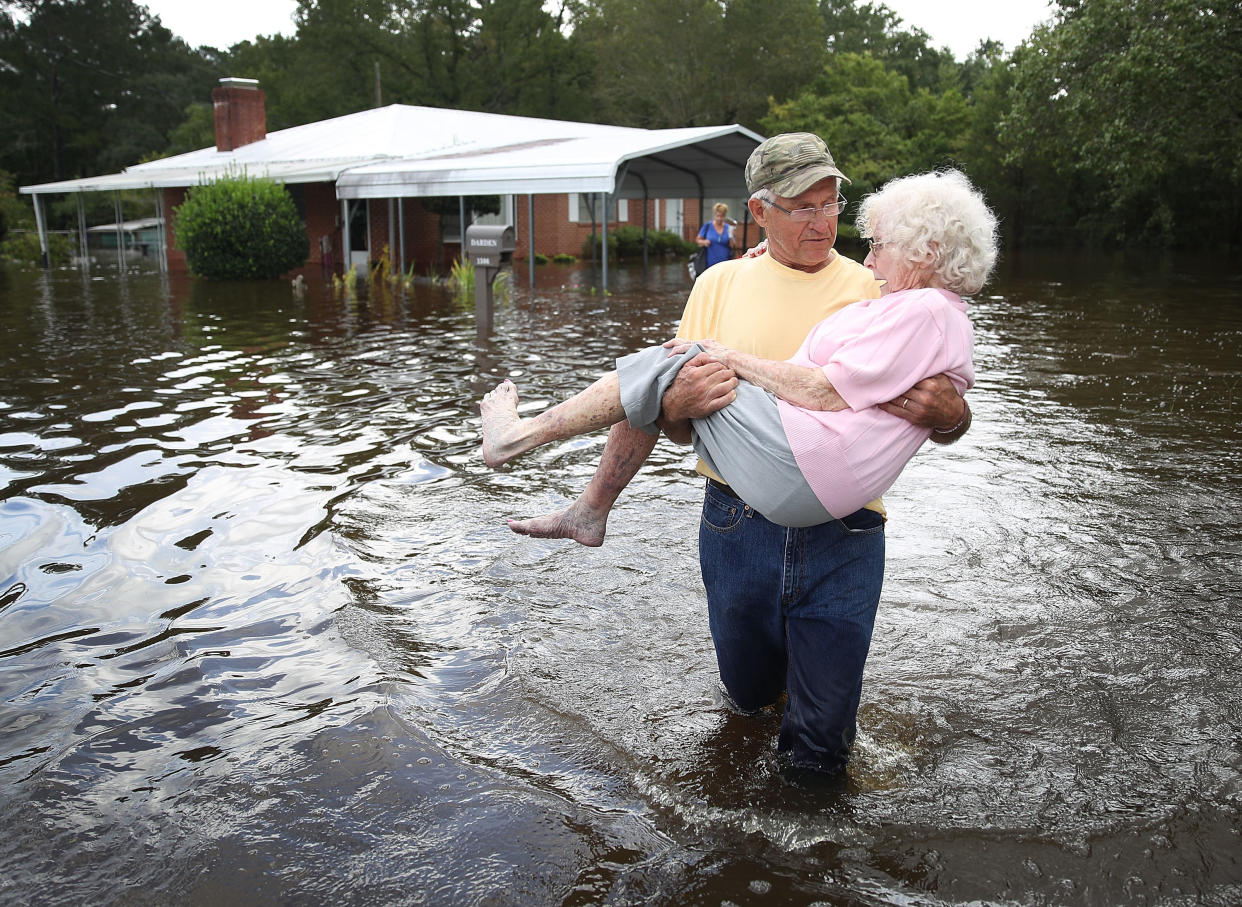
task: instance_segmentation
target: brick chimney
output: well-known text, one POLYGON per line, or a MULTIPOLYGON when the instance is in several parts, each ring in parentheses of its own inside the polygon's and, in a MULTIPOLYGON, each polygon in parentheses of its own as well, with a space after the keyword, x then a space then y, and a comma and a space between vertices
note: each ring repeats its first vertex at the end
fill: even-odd
POLYGON ((221 78, 219 86, 212 90, 216 146, 219 151, 230 151, 245 145, 262 140, 266 137, 265 94, 259 89, 257 80, 240 78, 221 78))

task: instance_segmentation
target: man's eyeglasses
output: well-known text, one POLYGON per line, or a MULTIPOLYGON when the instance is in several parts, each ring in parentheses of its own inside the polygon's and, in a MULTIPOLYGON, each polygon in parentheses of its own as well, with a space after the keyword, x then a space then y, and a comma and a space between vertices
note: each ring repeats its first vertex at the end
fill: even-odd
POLYGON ((816 216, 822 212, 824 218, 830 218, 839 214, 845 209, 847 202, 844 196, 839 196, 835 202, 826 204, 821 207, 817 206, 806 207, 790 210, 774 202, 767 202, 767 204, 785 213, 793 222, 808 222, 814 220, 816 216))

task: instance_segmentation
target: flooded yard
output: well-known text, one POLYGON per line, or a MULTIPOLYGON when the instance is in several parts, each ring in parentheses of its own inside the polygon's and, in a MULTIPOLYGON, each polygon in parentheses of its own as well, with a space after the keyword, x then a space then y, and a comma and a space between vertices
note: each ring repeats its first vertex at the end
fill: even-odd
POLYGON ((888 571, 864 688, 857 756, 841 789, 807 789, 784 781, 775 761, 776 715, 741 718, 721 701, 697 561, 699 483, 689 451, 664 442, 617 507, 602 549, 512 535, 503 521, 561 505, 583 486, 604 443, 602 434, 547 448, 497 472, 478 456, 477 398, 507 375, 531 405, 559 400, 610 368, 615 355, 673 336, 689 285, 681 264, 611 268, 607 295, 590 267, 541 267, 533 290, 520 269, 487 337, 477 336, 473 311, 433 284, 345 296, 313 274, 302 297, 286 283, 214 284, 140 271, 0 271, 0 822, 0 899, 23 904, 1231 904, 1242 896, 1242 272, 1217 262, 1011 256, 995 284, 972 302, 978 375, 972 432, 952 448, 924 448, 888 495, 888 571))

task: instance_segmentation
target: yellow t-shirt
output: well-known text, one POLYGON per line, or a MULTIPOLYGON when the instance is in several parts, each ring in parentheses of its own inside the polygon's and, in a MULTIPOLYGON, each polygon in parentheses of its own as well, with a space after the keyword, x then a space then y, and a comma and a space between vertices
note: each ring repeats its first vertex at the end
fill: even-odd
MULTIPOLYGON (((881 285, 867 268, 836 253, 828 266, 813 274, 786 267, 766 254, 754 258, 726 261, 707 270, 694 284, 679 326, 678 337, 690 340, 713 339, 732 349, 773 360, 786 360, 796 353, 812 327, 846 305, 859 300, 879 298, 881 285)), ((696 470, 701 474, 720 480, 701 460, 696 470)), ((877 499, 866 506, 883 514, 883 503, 877 499)))

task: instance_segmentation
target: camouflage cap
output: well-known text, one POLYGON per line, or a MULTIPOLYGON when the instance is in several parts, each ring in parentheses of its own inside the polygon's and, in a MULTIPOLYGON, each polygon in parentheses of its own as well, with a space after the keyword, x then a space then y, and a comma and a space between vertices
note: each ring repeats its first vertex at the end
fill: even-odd
POLYGON ((778 196, 789 198, 795 197, 825 178, 833 177, 850 182, 837 167, 824 141, 812 133, 786 133, 771 137, 755 148, 747 161, 745 174, 748 191, 752 193, 764 187, 771 189, 778 196))

